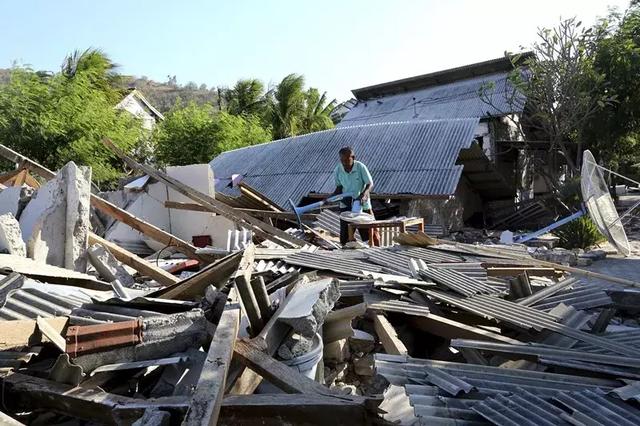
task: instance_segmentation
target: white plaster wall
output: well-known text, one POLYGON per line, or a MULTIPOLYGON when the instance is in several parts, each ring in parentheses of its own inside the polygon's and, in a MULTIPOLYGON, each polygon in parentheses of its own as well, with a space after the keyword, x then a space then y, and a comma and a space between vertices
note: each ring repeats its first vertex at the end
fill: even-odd
POLYGON ((155 120, 153 116, 147 112, 133 94, 128 94, 120 103, 116 105, 116 108, 126 110, 134 116, 142 120, 142 127, 148 130, 152 130, 155 124, 155 120))

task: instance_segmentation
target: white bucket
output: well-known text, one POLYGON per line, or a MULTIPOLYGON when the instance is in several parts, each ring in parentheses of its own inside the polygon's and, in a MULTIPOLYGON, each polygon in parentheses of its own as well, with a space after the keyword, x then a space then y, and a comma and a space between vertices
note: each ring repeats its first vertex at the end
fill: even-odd
MULTIPOLYGON (((312 346, 310 351, 298 357, 288 360, 281 360, 281 362, 297 370, 302 374, 310 379, 314 380, 316 375, 317 367, 323 355, 323 342, 320 334, 316 334, 312 342, 312 346)), ((278 393, 282 391, 274 385, 265 380, 260 385, 256 391, 256 393, 278 393)))

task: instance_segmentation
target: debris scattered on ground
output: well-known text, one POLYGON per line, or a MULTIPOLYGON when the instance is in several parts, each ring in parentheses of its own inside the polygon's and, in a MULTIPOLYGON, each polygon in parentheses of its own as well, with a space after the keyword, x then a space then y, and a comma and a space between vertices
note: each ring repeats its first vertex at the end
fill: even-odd
POLYGON ((252 232, 228 233, 229 244, 200 248, 190 242, 147 222, 121 207, 91 194, 90 171, 70 163, 55 174, 24 158, 21 163, 45 180, 39 188, 7 187, 0 194, 9 211, 0 213, 0 422, 41 425, 130 424, 313 424, 525 424, 575 424, 587 422, 631 424, 639 423, 640 332, 637 276, 598 273, 598 266, 617 259, 605 249, 574 251, 542 244, 532 247, 500 245, 500 233, 469 228, 442 240, 421 232, 396 232, 385 247, 371 247, 362 243, 336 250, 337 214, 309 215, 305 232, 298 229, 295 217, 276 208, 256 190, 244 190, 263 209, 238 207, 230 197, 214 198, 168 175, 124 157, 130 167, 143 172, 185 197, 172 203, 172 220, 178 220, 184 208, 206 215, 214 211, 234 225, 252 232), (147 259, 131 252, 135 244, 106 239, 103 233, 111 224, 94 225, 106 212, 152 241, 147 259), (276 217, 282 229, 269 222, 276 217))

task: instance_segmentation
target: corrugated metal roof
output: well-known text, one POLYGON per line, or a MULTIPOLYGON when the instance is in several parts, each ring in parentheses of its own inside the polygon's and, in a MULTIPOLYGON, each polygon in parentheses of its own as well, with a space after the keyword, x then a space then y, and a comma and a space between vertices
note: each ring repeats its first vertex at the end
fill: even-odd
POLYGON ((424 366, 442 369, 450 375, 463 380, 476 388, 478 392, 487 396, 502 393, 514 392, 521 388, 540 396, 553 396, 562 391, 577 391, 599 388, 608 391, 619 387, 619 381, 562 374, 504 368, 426 359, 422 359, 399 355, 375 354, 375 368, 378 373, 384 376, 393 384, 401 386, 415 383, 414 379, 422 380, 425 373, 424 366))
POLYGON ((640 411, 629 404, 606 396, 601 390, 582 390, 584 391, 560 393, 553 399, 573 412, 572 419, 585 424, 597 424, 607 426, 634 426, 640 424, 640 411))
POLYGON ((461 80, 447 84, 429 87, 380 97, 376 99, 361 100, 348 112, 338 126, 345 126, 393 121, 424 120, 498 116, 522 112, 525 100, 524 96, 517 96, 510 101, 510 97, 513 93, 513 87, 508 80, 509 72, 505 71, 461 80), (482 89, 487 96, 480 96, 482 89), (493 85, 492 89, 487 85, 493 85), (490 98, 490 102, 485 101, 490 98))
POLYGON ((279 205, 287 207, 289 197, 297 204, 310 192, 329 193, 334 191, 333 171, 338 163, 338 150, 344 146, 350 146, 355 150, 356 158, 367 165, 373 176, 375 194, 414 194, 428 196, 448 196, 454 194, 463 169, 463 165, 456 165, 460 149, 471 147, 478 118, 458 119, 408 122, 394 122, 338 128, 247 147, 221 154, 210 163, 217 178, 224 179, 216 187, 217 191, 230 195, 237 195, 237 191, 227 187, 225 179, 234 174, 244 175, 243 181, 279 205))
POLYGON ((534 329, 539 330, 546 329, 620 354, 635 356, 637 349, 607 339, 571 328, 557 322, 560 318, 554 315, 492 296, 480 295, 465 298, 461 298, 435 291, 427 290, 426 294, 438 300, 461 308, 481 316, 497 319, 526 329, 534 329))
POLYGON ((531 307, 542 310, 549 310, 561 303, 573 306, 577 309, 587 309, 611 305, 613 301, 603 289, 603 287, 597 284, 576 284, 571 290, 562 290, 554 296, 547 297, 539 302, 533 304, 531 307))
POLYGON ((570 423, 560 417, 564 411, 532 393, 521 389, 515 393, 508 396, 500 395, 486 399, 473 405, 472 409, 494 424, 499 425, 528 426, 544 426, 569 425, 570 423))

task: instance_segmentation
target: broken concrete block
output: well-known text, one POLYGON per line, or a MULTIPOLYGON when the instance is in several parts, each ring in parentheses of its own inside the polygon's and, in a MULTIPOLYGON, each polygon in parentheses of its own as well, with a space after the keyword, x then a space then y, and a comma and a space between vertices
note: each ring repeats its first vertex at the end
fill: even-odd
POLYGON ((349 342, 350 348, 352 352, 357 352, 368 353, 373 351, 375 347, 375 341, 376 341, 374 336, 361 330, 355 329, 353 336, 349 337, 349 342))
POLYGON ((288 337, 278 349, 278 356, 282 359, 286 360, 290 360, 296 358, 309 352, 312 348, 313 340, 297 334, 293 334, 292 336, 288 337))
POLYGON ((130 287, 135 283, 134 279, 122 265, 106 248, 99 244, 94 244, 86 250, 89 258, 90 263, 94 266, 99 274, 105 281, 112 282, 116 280, 125 287, 130 287))
POLYGON ((86 167, 78 167, 71 161, 59 171, 56 177, 48 182, 38 190, 33 198, 25 208, 20 217, 20 221, 23 237, 27 245, 27 255, 33 259, 80 272, 86 271, 86 259, 85 254, 90 226, 89 207, 91 169, 86 167))
POLYGON ((329 343, 324 345, 323 359, 328 362, 333 362, 342 363, 350 358, 350 352, 348 343, 346 339, 341 339, 334 342, 329 343))
POLYGON ((361 358, 353 359, 354 372, 358 375, 363 376, 374 376, 374 359, 372 354, 368 354, 361 358))
POLYGON ((31 198, 34 191, 33 188, 25 186, 19 187, 15 187, 8 187, 0 191, 0 214, 11 213, 14 217, 19 218, 20 214, 31 198))
POLYGON ((11 213, 0 215, 0 252, 26 257, 26 247, 22 237, 22 235, 19 223, 11 213))
POLYGON ((319 329, 327 315, 331 310, 340 296, 339 283, 337 279, 324 279, 310 283, 294 293, 293 298, 286 306, 282 313, 279 315, 278 320, 290 325, 294 331, 307 338, 312 339, 319 329))

